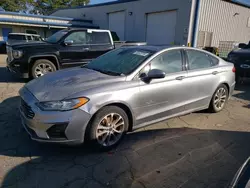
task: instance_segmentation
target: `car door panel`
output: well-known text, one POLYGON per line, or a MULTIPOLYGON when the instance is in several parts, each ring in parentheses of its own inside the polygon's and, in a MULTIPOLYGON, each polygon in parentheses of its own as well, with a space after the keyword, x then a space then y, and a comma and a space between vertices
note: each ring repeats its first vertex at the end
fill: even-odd
POLYGON ((113 45, 109 44, 105 44, 99 45, 90 44, 89 47, 89 56, 88 56, 90 60, 94 59, 100 56, 113 49, 113 45))
POLYGON ((188 110, 205 107, 209 104, 214 91, 218 85, 219 81, 219 73, 215 75, 214 76, 213 72, 218 70, 215 68, 213 69, 205 70, 201 70, 189 71, 186 80, 186 84, 187 84, 190 91, 191 92, 187 92, 187 93, 189 100, 188 99, 187 104, 185 107, 186 110, 188 110))
MULTIPOLYGON (((185 52, 188 65, 188 72, 186 80, 186 83, 190 89, 190 92, 186 92, 189 99, 187 102, 187 105, 185 105, 185 110, 189 111, 199 109, 206 108, 208 107, 213 94, 216 88, 217 88, 220 81, 220 75, 221 71, 219 67, 215 65, 217 63, 213 61, 209 55, 203 52, 198 51, 194 50, 186 50, 185 52)), ((216 57, 215 60, 216 62, 216 57)))
POLYGON ((87 44, 87 32, 85 31, 75 31, 71 33, 63 40, 66 41, 72 41, 73 43, 74 44, 67 45, 63 42, 60 47, 59 50, 60 55, 62 64, 64 66, 74 66, 77 64, 81 64, 87 61, 88 62, 90 58, 89 57, 89 44, 87 44))
POLYGON ((184 71, 185 72, 175 73, 176 74, 166 76, 164 79, 154 80, 150 83, 146 83, 142 81, 140 83, 140 91, 141 95, 140 96, 139 103, 137 104, 138 108, 134 109, 137 119, 136 118, 137 124, 142 124, 140 123, 149 122, 158 119, 165 118, 174 114, 177 114, 184 111, 184 107, 186 99, 185 92, 188 88, 185 85, 185 79, 179 80, 176 78, 181 77, 186 77, 188 72, 184 71))
POLYGON ((181 50, 171 50, 160 54, 150 62, 147 66, 143 68, 142 72, 146 75, 145 70, 148 71, 154 69, 158 69, 165 72, 166 74, 165 78, 159 79, 153 79, 149 82, 145 82, 142 77, 140 84, 140 98, 138 101, 137 107, 135 110, 136 116, 136 120, 138 125, 166 118, 175 114, 180 113, 184 111, 184 105, 186 100, 185 91, 189 88, 186 88, 185 83, 185 78, 187 77, 187 73, 184 69, 183 62, 183 56, 181 50))

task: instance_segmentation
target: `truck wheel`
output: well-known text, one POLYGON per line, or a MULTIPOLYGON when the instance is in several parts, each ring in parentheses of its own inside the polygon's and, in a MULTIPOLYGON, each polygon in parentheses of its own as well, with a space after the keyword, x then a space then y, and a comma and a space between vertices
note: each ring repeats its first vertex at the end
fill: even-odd
POLYGON ((31 74, 33 78, 37 78, 46 74, 50 72, 52 72, 56 71, 56 66, 50 61, 46 59, 39 59, 38 61, 37 59, 32 67, 31 74))

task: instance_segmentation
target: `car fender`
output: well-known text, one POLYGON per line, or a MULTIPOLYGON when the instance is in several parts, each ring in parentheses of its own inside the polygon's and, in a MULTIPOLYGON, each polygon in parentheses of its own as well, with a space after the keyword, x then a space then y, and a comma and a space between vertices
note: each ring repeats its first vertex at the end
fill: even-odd
POLYGON ((59 61, 57 56, 53 54, 44 54, 40 55, 34 55, 29 57, 28 62, 30 64, 33 58, 39 58, 52 57, 56 59, 56 63, 59 70, 60 68, 60 66, 59 61))

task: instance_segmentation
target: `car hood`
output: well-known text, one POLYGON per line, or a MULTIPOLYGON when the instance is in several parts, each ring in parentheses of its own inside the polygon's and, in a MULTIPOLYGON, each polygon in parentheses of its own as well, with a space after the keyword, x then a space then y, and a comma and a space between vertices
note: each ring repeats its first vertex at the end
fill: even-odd
POLYGON ((31 81, 24 86, 40 101, 50 101, 61 100, 67 98, 76 93, 97 87, 108 83, 113 82, 125 81, 126 77, 116 76, 111 76, 92 70, 84 68, 75 68, 71 69, 68 69, 51 73, 31 81))

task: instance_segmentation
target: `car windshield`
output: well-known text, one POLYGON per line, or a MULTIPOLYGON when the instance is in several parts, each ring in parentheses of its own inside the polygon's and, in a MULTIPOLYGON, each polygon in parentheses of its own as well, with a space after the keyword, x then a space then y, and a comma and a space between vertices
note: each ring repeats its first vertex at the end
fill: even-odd
POLYGON ((134 71, 138 66, 151 56, 155 52, 151 51, 142 49, 134 48, 121 48, 116 50, 115 50, 105 54, 94 60, 85 66, 83 67, 85 68, 92 69, 101 72, 105 74, 116 75, 127 75, 134 71))
POLYGON ((62 31, 59 31, 54 34, 46 39, 46 42, 53 43, 57 43, 64 35, 68 33, 68 32, 64 30, 60 30, 62 31))

